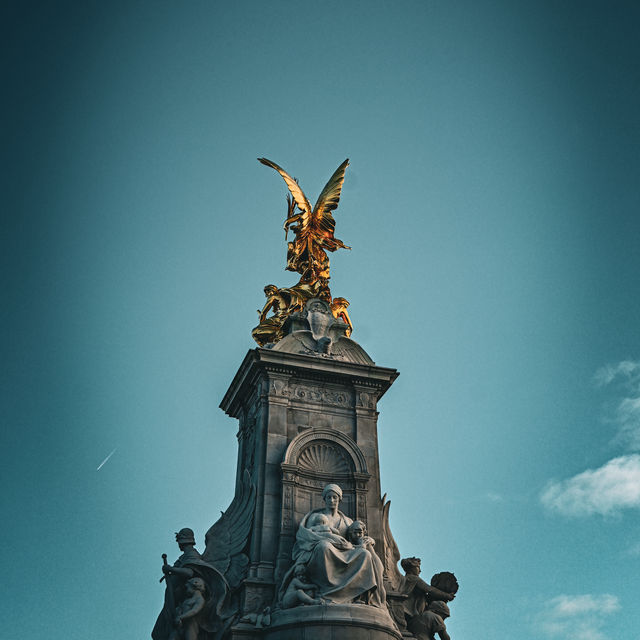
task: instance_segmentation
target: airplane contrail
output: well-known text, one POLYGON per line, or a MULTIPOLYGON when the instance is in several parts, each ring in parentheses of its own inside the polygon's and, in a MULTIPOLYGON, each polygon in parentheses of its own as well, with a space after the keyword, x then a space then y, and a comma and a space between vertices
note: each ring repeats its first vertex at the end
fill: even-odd
POLYGON ((100 464, 97 468, 96 471, 99 471, 113 455, 117 449, 117 447, 113 449, 113 450, 100 464))

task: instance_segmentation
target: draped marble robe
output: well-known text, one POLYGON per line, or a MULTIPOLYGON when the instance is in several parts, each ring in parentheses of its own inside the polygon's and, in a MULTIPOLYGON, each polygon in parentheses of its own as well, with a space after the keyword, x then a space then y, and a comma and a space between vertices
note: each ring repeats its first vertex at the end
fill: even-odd
POLYGON ((317 586, 316 597, 321 597, 332 603, 348 603, 356 601, 379 607, 385 607, 385 593, 383 585, 383 566, 371 544, 355 545, 346 539, 347 529, 354 522, 340 511, 334 515, 325 508, 311 511, 303 519, 298 529, 295 543, 292 554, 294 565, 283 581, 283 589, 286 588, 296 564, 306 565, 308 580, 317 586), (311 516, 317 513, 322 513, 328 516, 332 528, 338 531, 338 534, 312 530, 307 524, 311 516))

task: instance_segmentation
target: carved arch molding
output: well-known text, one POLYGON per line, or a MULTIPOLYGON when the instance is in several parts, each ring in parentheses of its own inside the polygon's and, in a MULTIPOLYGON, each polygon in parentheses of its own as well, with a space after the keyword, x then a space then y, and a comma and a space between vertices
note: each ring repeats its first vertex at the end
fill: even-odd
POLYGON ((339 484, 343 491, 343 497, 340 508, 345 514, 354 519, 365 519, 367 511, 367 484, 370 476, 368 472, 364 455, 356 443, 348 436, 335 430, 326 428, 313 428, 305 431, 294 438, 287 448, 282 465, 282 511, 281 534, 286 536, 293 535, 302 518, 311 510, 323 506, 322 491, 326 484, 333 483, 339 484))

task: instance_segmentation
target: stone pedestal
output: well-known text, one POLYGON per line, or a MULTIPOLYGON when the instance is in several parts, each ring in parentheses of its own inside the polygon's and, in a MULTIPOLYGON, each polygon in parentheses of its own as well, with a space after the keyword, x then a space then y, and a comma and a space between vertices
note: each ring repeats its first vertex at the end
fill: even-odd
POLYGON ((364 605, 353 604, 347 605, 308 606, 278 611, 272 615, 270 624, 263 628, 257 628, 253 625, 240 623, 232 629, 234 639, 260 638, 266 640, 401 640, 404 636, 394 627, 385 611, 364 605))
MULTIPOLYGON (((398 375, 397 370, 376 366, 361 349, 356 361, 317 354, 308 355, 281 350, 257 348, 248 352, 221 403, 221 409, 239 420, 238 442, 237 493, 241 491, 242 475, 248 472, 256 490, 256 505, 248 547, 249 565, 242 596, 242 615, 259 613, 273 604, 279 582, 292 563, 291 554, 297 529, 306 512, 323 506, 322 489, 328 483, 339 483, 344 493, 340 508, 350 518, 366 521, 369 535, 376 540, 376 549, 383 549, 383 516, 379 472, 377 426, 377 403, 398 375)), ((399 637, 386 611, 363 605, 300 606, 274 614, 271 627, 259 633, 266 638, 304 637, 300 635, 273 635, 271 630, 280 624, 283 634, 297 616, 305 616, 306 637, 315 638, 321 627, 334 630, 346 623, 379 635, 325 635, 321 637, 349 637, 376 638, 399 637)), ((232 637, 245 637, 256 632, 238 627, 232 637)))
POLYGON ((272 616, 271 624, 264 632, 263 639, 270 640, 399 640, 403 637, 392 625, 386 612, 378 608, 364 605, 351 604, 347 605, 307 606, 278 612, 272 616))

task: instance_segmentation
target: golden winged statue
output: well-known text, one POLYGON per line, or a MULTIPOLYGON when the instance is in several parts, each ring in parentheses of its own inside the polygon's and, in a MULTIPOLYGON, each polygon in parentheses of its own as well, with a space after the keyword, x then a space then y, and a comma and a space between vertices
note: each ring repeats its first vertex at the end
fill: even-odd
MULTIPOLYGON (((284 224, 286 242, 290 230, 295 237, 287 243, 287 264, 285 269, 299 273, 301 277, 298 283, 292 287, 279 289, 274 285, 265 286, 266 304, 259 312, 260 323, 251 333, 260 346, 277 342, 282 336, 282 329, 285 321, 293 313, 302 310, 307 300, 318 297, 332 304, 332 299, 329 284, 329 258, 326 251, 333 252, 340 248, 351 249, 334 235, 335 223, 332 213, 338 206, 346 169, 349 163, 348 159, 341 164, 328 181, 313 208, 296 180, 277 164, 265 158, 258 158, 259 162, 276 170, 283 178, 290 192, 287 196, 287 217, 284 224), (274 314, 268 317, 270 311, 274 314)), ((335 318, 345 319, 348 302, 343 298, 336 298, 337 305, 333 305, 335 318)), ((349 319, 349 334, 352 327, 349 319)))

